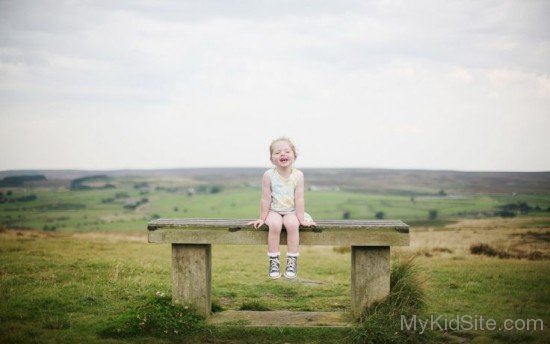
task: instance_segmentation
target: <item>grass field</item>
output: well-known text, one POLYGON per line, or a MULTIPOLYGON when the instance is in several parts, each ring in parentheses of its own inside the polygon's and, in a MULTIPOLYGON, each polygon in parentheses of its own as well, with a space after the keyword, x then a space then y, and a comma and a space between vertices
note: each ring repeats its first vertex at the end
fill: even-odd
MULTIPOLYGON (((8 230, 0 234, 1 276, 0 333, 2 342, 102 342, 106 339, 98 335, 128 310, 138 310, 160 294, 171 295, 170 250, 168 245, 147 244, 143 233, 50 233, 8 230)), ((501 322, 505 319, 543 319, 546 326, 550 320, 548 285, 550 281, 550 260, 535 261, 474 256, 461 251, 460 243, 453 239, 438 242, 438 248, 444 247, 451 251, 434 250, 425 234, 430 230, 426 228, 412 234, 413 247, 392 250, 393 262, 417 254, 416 263, 427 294, 427 314, 441 315, 450 318, 457 315, 483 316, 501 322)), ((283 280, 271 281, 265 277, 265 248, 260 246, 213 246, 213 303, 225 310, 236 310, 253 301, 270 310, 349 311, 349 254, 329 247, 304 247, 302 251, 300 280, 292 281, 283 280)), ((451 331, 453 336, 476 342, 484 340, 507 342, 549 342, 549 331, 496 332, 492 331, 451 331)), ((250 337, 239 337, 247 342, 288 342, 290 338, 301 338, 291 330, 280 338, 272 338, 269 332, 248 331, 250 337)), ((310 342, 338 342, 343 337, 331 338, 321 330, 308 335, 310 342)), ((131 337, 108 340, 112 342, 158 342, 158 337, 131 337)), ((497 229, 486 229, 505 239, 510 233, 497 229)), ((201 331, 186 338, 204 338, 209 332, 201 331)), ((226 332, 219 335, 229 341, 237 335, 226 332)), ((533 228, 515 229, 526 233, 533 228)), ((443 337, 451 341, 455 337, 443 337)), ((215 342, 216 334, 210 339, 215 342)))
MULTIPOLYGON (((36 194, 36 200, 24 202, 12 202, 0 203, 0 226, 11 228, 27 228, 41 230, 70 231, 139 231, 144 229, 144 222, 156 217, 248 218, 258 217, 260 188, 244 187, 223 188, 219 193, 199 192, 189 195, 186 186, 166 192, 167 186, 136 189, 138 182, 122 179, 117 182, 117 189, 71 190, 64 188, 12 188, 11 199, 36 194), (124 206, 146 199, 146 201, 132 209, 124 206)), ((528 215, 532 218, 538 218, 546 225, 550 225, 550 195, 491 195, 465 194, 442 197, 438 196, 398 196, 357 192, 331 191, 311 191, 306 193, 306 210, 316 219, 340 219, 346 216, 351 219, 375 219, 377 213, 382 213, 383 218, 392 219, 401 219, 412 225, 427 226, 442 225, 460 219, 493 217, 501 205, 525 202, 531 207, 528 215), (429 211, 436 211, 435 218, 429 219, 429 211)))
MULTIPOLYGON (((278 328, 265 329, 235 328, 212 328, 186 311, 170 307, 171 283, 170 246, 146 243, 146 222, 157 217, 256 218, 258 209, 259 189, 252 187, 223 187, 220 192, 197 192, 189 196, 186 187, 163 180, 157 182, 164 187, 135 188, 136 181, 119 179, 114 189, 72 191, 65 188, 10 188, 12 198, 35 194, 35 201, 0 203, 0 294, 0 343, 53 342, 59 343, 88 342, 135 343, 181 342, 280 343, 294 342, 329 343, 353 342, 357 338, 357 328, 335 330, 278 328), (124 206, 144 198, 148 200, 131 209, 124 206)), ((506 320, 541 319, 547 327, 550 320, 550 297, 548 291, 550 280, 550 217, 548 211, 550 195, 457 194, 445 197, 393 195, 338 191, 307 191, 307 209, 316 219, 341 219, 346 211, 350 219, 374 219, 377 212, 383 212, 386 219, 402 219, 411 224, 411 247, 392 249, 392 262, 406 261, 412 256, 426 295, 426 305, 419 317, 438 316, 450 319, 459 315, 494 319, 500 325, 506 320), (519 214, 511 219, 493 216, 501 205, 526 201, 531 208, 528 214, 519 214), (496 252, 508 254, 506 259, 472 254, 470 248, 477 244, 487 244, 496 252), (437 219, 428 219, 429 210, 437 210, 437 219)), ((282 280, 272 281, 266 278, 267 263, 264 246, 213 246, 213 303, 216 310, 256 309, 310 311, 349 311, 350 263, 349 249, 337 247, 301 247, 300 278, 294 281, 282 280)), ((429 341, 486 343, 550 342, 550 333, 545 326, 543 330, 500 331, 478 330, 435 330, 435 337, 424 337, 429 341)))

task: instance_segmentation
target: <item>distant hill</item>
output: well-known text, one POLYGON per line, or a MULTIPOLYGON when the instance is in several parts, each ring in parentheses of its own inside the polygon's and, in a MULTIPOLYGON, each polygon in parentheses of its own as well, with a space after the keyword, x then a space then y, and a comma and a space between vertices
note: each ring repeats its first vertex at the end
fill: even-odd
MULTIPOLYGON (((435 194, 442 189, 449 193, 517 193, 550 194, 550 172, 475 172, 420 170, 346 168, 342 169, 312 169, 304 168, 307 186, 331 187, 337 187, 341 189, 383 193, 406 194, 435 194)), ((182 169, 135 170, 22 170, 0 171, 0 179, 12 176, 35 175, 43 175, 48 181, 48 185, 69 185, 72 180, 97 175, 106 175, 112 178, 133 178, 140 177, 151 178, 184 177, 198 182, 214 184, 245 185, 259 186, 262 174, 266 168, 188 168, 182 169)))

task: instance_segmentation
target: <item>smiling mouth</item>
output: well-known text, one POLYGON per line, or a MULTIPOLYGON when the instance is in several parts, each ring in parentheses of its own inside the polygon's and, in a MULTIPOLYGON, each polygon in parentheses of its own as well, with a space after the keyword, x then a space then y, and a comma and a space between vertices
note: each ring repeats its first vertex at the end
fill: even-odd
POLYGON ((281 158, 279 161, 283 163, 283 162, 287 162, 290 160, 287 158, 281 158))

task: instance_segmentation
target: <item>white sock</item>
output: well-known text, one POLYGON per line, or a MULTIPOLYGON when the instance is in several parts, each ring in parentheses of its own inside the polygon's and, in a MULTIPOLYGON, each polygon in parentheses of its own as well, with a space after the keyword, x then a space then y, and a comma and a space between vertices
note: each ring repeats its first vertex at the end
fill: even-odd
POLYGON ((299 255, 299 253, 288 253, 287 251, 287 257, 298 257, 299 255))
POLYGON ((278 257, 280 256, 280 252, 278 252, 272 253, 268 252, 268 257, 273 258, 278 257))

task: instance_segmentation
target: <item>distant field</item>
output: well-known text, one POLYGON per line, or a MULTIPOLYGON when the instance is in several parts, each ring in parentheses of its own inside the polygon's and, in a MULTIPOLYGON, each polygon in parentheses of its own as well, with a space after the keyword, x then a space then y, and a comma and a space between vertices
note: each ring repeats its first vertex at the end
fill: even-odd
MULTIPOLYGON (((218 193, 196 192, 190 196, 187 192, 188 187, 174 188, 175 191, 157 190, 154 185, 146 190, 133 188, 135 181, 115 179, 116 188, 95 190, 69 190, 65 188, 11 188, 13 198, 36 194, 36 199, 31 201, 0 204, 0 224, 7 228, 29 228, 50 231, 144 231, 146 222, 157 217, 253 218, 258 217, 260 189, 255 187, 221 187, 218 193), (147 201, 129 208, 124 206, 143 200, 147 201)), ((470 194, 446 196, 405 196, 343 191, 306 191, 306 209, 316 219, 375 219, 377 214, 386 219, 401 219, 413 225, 430 225, 435 226, 459 219, 492 217, 492 213, 498 210, 501 205, 512 203, 525 202, 534 209, 529 211, 529 216, 540 218, 542 222, 550 218, 550 195, 486 195, 470 194), (435 218, 430 219, 430 211, 436 211, 435 218)))
MULTIPOLYGON (((0 206, 0 227, 5 228, 26 228, 49 231, 144 231, 146 221, 159 217, 255 218, 258 214, 260 192, 259 183, 263 169, 255 168, 212 169, 91 171, 0 171, 0 206), (22 180, 27 174, 29 181, 16 186, 5 186, 16 179, 22 180)), ((550 217, 550 172, 533 173, 432 171, 365 169, 306 169, 306 210, 316 219, 401 219, 414 226, 440 226, 461 219, 495 217, 505 204, 517 205, 523 203, 528 206, 528 211, 512 209, 512 215, 540 218, 540 224, 547 224, 550 217)))
MULTIPOLYGON (((550 171, 544 172, 474 172, 452 171, 351 168, 340 169, 332 168, 303 168, 306 178, 306 184, 310 186, 337 187, 344 190, 403 195, 432 195, 443 189, 451 193, 502 194, 550 194, 550 171)), ((146 170, 81 171, 77 170, 42 170, 0 171, 0 178, 17 175, 34 175, 39 174, 47 177, 46 181, 30 183, 33 185, 68 186, 71 180, 92 175, 105 175, 117 179, 148 180, 181 185, 206 184, 222 184, 232 186, 259 186, 262 174, 266 168, 202 168, 146 170)))
MULTIPOLYGON (((241 343, 283 343, 297 341, 320 343, 341 343, 354 329, 341 331, 264 329, 254 331, 238 328, 225 332, 206 329, 185 338, 173 332, 168 340, 163 332, 135 337, 103 338, 102 332, 114 323, 124 321, 123 315, 130 311, 140 315, 152 303, 169 302, 171 287, 169 245, 146 244, 146 222, 160 217, 257 218, 260 192, 257 182, 261 171, 232 170, 228 177, 218 170, 185 171, 180 175, 112 175, 76 185, 69 179, 49 179, 15 187, 2 187, 0 209, 0 292, 3 298, 0 308, 0 342, 61 342, 166 343, 178 340, 241 343)), ((494 332, 482 331, 452 331, 439 334, 451 342, 547 343, 550 337, 547 327, 550 321, 548 289, 550 270, 550 195, 547 174, 484 174, 480 176, 446 172, 394 172, 385 181, 380 171, 370 171, 370 180, 360 171, 329 172, 318 169, 310 180, 311 190, 306 191, 306 209, 316 219, 401 219, 411 225, 411 246, 392 249, 392 262, 415 256, 427 294, 426 312, 437 316, 482 315, 496 320, 536 318, 544 320, 545 331, 494 332), (472 254, 472 245, 484 248, 479 255, 472 254), (486 180, 487 184, 472 193, 473 186, 486 180)), ((349 311, 350 265, 349 247, 302 247, 299 279, 292 282, 284 280, 272 281, 266 278, 265 246, 255 246, 213 246, 212 296, 216 309, 237 310, 251 304, 264 309, 314 311, 349 311)), ((82 178, 82 173, 65 172, 73 178, 82 178)))

